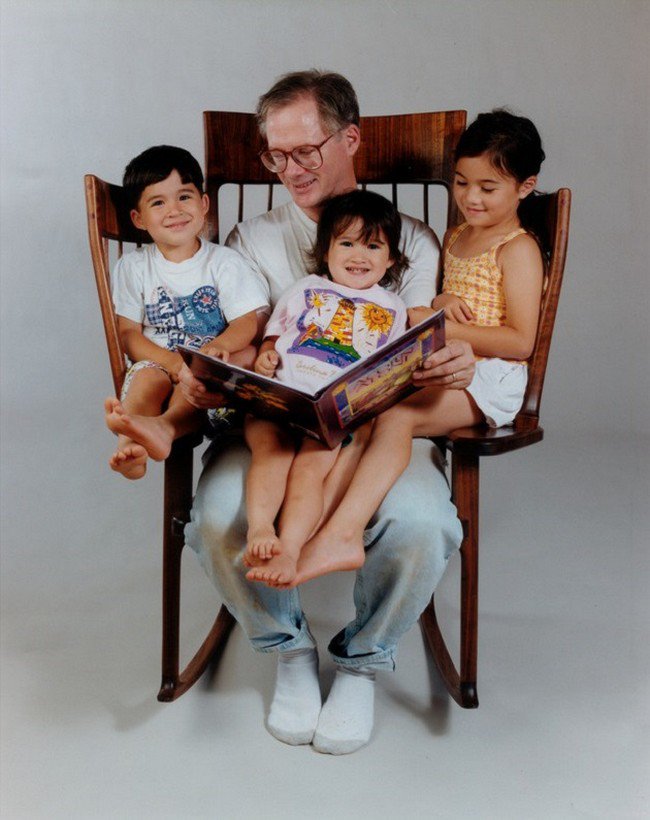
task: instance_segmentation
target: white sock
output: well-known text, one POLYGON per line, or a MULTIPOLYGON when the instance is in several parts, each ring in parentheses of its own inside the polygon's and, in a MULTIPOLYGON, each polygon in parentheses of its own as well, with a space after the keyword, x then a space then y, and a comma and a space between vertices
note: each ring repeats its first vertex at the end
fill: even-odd
POLYGON ((268 731, 277 739, 287 744, 298 745, 311 743, 317 724, 322 702, 318 674, 318 656, 315 649, 301 649, 279 653, 275 691, 267 722, 268 731))
POLYGON ((338 668, 330 693, 321 711, 313 741, 314 748, 319 752, 331 754, 345 754, 353 752, 368 743, 373 729, 374 713, 374 672, 350 671, 338 668))

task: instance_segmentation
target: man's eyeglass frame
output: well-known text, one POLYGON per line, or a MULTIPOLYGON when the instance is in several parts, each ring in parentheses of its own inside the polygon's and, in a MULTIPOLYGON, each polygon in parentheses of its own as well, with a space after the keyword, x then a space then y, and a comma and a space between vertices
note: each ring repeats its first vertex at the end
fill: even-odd
POLYGON ((263 165, 269 170, 274 173, 283 173, 286 169, 289 157, 291 157, 297 165, 306 170, 316 170, 322 166, 324 161, 321 150, 326 143, 343 129, 339 129, 330 135, 318 145, 307 144, 298 146, 290 151, 285 151, 281 149, 263 149, 258 155, 263 165), (297 158, 296 153, 306 149, 314 149, 318 157, 318 164, 306 165, 297 158), (281 169, 277 167, 278 163, 273 160, 272 155, 283 154, 284 163, 281 169))

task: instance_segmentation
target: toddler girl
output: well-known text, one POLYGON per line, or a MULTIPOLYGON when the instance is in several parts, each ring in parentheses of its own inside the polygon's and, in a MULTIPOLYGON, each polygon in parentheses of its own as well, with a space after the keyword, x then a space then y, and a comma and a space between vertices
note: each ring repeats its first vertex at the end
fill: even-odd
MULTIPOLYGON (((407 314, 403 301, 384 286, 396 286, 408 262, 399 248, 401 220, 392 203, 377 194, 357 190, 330 199, 320 216, 313 258, 313 274, 300 280, 281 296, 267 325, 264 340, 254 367, 257 373, 278 378, 312 393, 342 368, 370 354, 405 330, 407 314)), ((297 450, 294 435, 269 421, 248 417, 245 426, 245 436, 253 457, 247 480, 248 540, 244 563, 251 567, 246 578, 279 587, 293 582, 300 550, 322 517, 324 502, 324 482, 335 461, 340 447, 331 450, 319 442, 305 437, 297 450), (277 536, 273 524, 281 506, 282 513, 277 536)), ((355 447, 363 440, 363 431, 355 432, 355 447)))

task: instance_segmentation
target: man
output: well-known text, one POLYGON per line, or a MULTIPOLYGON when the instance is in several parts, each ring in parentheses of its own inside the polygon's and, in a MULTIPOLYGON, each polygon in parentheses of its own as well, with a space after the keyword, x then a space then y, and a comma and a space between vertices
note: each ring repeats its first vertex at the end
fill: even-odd
MULTIPOLYGON (((357 575, 354 596, 357 617, 334 637, 328 649, 338 670, 326 703, 321 707, 316 646, 301 608, 297 589, 281 590, 246 581, 241 557, 246 543, 246 515, 243 503, 243 488, 250 457, 242 443, 221 447, 211 457, 201 476, 186 537, 224 600, 257 651, 279 653, 276 689, 267 722, 268 729, 277 739, 290 744, 312 744, 318 751, 335 754, 351 752, 367 743, 372 732, 375 670, 394 667, 397 641, 416 621, 428 603, 450 557, 460 544, 462 530, 451 501, 439 450, 426 440, 415 440, 411 463, 369 524, 365 534, 366 562, 357 575)), ((322 204, 328 198, 356 187, 353 160, 360 143, 358 102, 351 84, 341 75, 312 70, 285 75, 258 101, 258 122, 269 148, 260 156, 267 167, 277 173, 293 201, 235 227, 226 243, 241 252, 264 280, 272 306, 285 288, 305 274, 322 204)), ((403 215, 402 248, 412 263, 398 291, 409 308, 428 306, 434 293, 439 251, 434 234, 422 223, 403 215)), ((470 383, 475 367, 470 345, 455 341, 432 356, 415 378, 423 385, 442 385, 460 390, 470 383)), ((186 396, 198 407, 211 407, 219 402, 185 370, 181 377, 186 396)))

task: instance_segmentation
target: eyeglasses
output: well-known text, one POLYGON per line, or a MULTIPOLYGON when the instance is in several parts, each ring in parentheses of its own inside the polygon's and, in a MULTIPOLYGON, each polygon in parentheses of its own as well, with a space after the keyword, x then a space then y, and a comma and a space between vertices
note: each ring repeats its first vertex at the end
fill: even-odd
POLYGON ((340 131, 336 131, 318 145, 301 145, 288 152, 278 149, 266 149, 260 152, 259 156, 262 162, 267 169, 275 173, 280 173, 284 172, 287 166, 289 156, 293 159, 296 164, 306 170, 315 170, 321 167, 323 163, 323 157, 320 149, 340 131))

